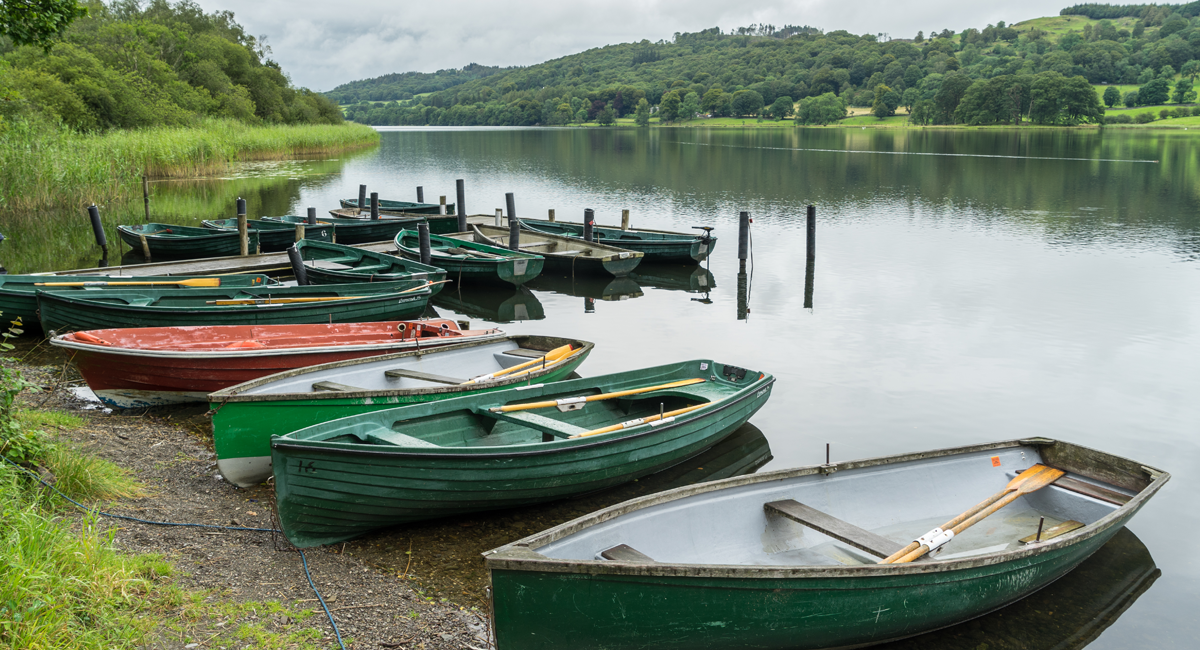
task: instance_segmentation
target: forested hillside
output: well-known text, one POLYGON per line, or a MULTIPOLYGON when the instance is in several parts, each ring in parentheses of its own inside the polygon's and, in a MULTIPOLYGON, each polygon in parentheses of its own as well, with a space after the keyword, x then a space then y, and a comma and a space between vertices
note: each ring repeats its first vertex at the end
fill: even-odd
POLYGON ((334 124, 342 122, 341 110, 322 94, 293 87, 278 64, 268 58, 269 50, 235 22, 232 12, 220 11, 208 14, 192 1, 170 4, 167 0, 100 2, 86 2, 87 15, 73 21, 60 38, 44 48, 36 45, 15 46, 9 38, 0 36, 0 119, 32 118, 87 131, 126 127, 190 125, 202 117, 228 118, 251 124, 334 124))
POLYGON ((370 79, 356 81, 341 85, 323 94, 339 104, 353 104, 362 101, 386 101, 411 99, 416 95, 438 91, 490 76, 506 69, 498 67, 490 67, 473 63, 461 69, 446 69, 431 73, 410 72, 389 74, 370 79))
MULTIPOLYGON (((665 120, 699 111, 715 115, 787 117, 797 102, 801 121, 824 123, 848 105, 872 107, 882 117, 905 105, 918 123, 1013 123, 1070 124, 1101 121, 1102 107, 1092 84, 1153 85, 1150 94, 1118 93, 1116 101, 1143 104, 1188 101, 1200 57, 1200 22, 1191 5, 1146 5, 1121 9, 1120 21, 1072 15, 1062 30, 1052 31, 1029 26, 999 24, 894 40, 839 31, 824 33, 811 28, 755 26, 724 33, 718 28, 676 35, 671 41, 628 43, 597 48, 529 67, 506 70, 397 104, 362 102, 346 107, 347 118, 375 125, 552 125, 636 115, 643 99, 643 123, 652 105, 665 120)), ((1106 5, 1082 5, 1065 11, 1095 12, 1106 5)))

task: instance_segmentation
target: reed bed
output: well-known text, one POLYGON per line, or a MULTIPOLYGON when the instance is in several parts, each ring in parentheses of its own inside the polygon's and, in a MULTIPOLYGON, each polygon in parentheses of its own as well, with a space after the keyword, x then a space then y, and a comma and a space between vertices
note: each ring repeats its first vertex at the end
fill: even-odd
POLYGON ((212 119, 191 127, 161 127, 88 134, 29 121, 10 122, 0 136, 0 212, 29 216, 39 210, 76 207, 93 203, 100 204, 129 198, 140 190, 141 177, 193 177, 222 172, 232 163, 251 160, 281 159, 296 155, 326 154, 377 144, 380 135, 370 127, 348 123, 339 125, 249 126, 239 122, 212 119))

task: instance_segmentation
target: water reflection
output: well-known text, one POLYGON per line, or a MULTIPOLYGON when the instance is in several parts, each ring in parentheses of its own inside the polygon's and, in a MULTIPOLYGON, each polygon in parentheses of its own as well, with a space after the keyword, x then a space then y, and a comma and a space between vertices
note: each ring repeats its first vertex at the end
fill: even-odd
POLYGON ((492 286, 474 286, 467 284, 454 283, 433 297, 433 303, 437 306, 452 310, 474 318, 478 318, 497 323, 507 323, 517 321, 540 320, 545 319, 545 312, 541 303, 535 295, 526 287, 507 288, 492 286))
POLYGON ((991 650, 1078 650, 1092 643, 1145 593, 1161 574, 1145 545, 1129 529, 1121 529, 1105 546, 1071 572, 1048 587, 1001 610, 975 620, 936 632, 877 647, 889 650, 915 650, 932 647, 957 648, 987 648, 991 650))
POLYGON ((643 263, 629 276, 644 287, 694 293, 707 293, 716 287, 716 281, 714 276, 708 268, 692 265, 686 265, 643 263))
POLYGON ((487 576, 480 553, 611 505, 636 497, 701 482, 754 473, 772 459, 770 446, 762 431, 747 423, 705 452, 666 470, 619 487, 553 503, 499 512, 483 513, 403 526, 350 543, 345 551, 398 574, 407 571, 418 583, 459 604, 483 606, 487 576))
POLYGON ((643 296, 643 290, 639 283, 630 277, 617 278, 598 276, 549 276, 542 274, 525 285, 533 289, 567 295, 609 301, 625 300, 643 296))

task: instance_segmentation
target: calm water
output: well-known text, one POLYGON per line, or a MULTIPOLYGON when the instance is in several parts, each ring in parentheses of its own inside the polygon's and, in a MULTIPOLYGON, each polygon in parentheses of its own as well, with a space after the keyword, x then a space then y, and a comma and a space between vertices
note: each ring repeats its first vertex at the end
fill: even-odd
MULTIPOLYGON (((712 224, 720 241, 707 269, 647 267, 634 281, 540 281, 524 292, 444 291, 437 313, 497 322, 513 333, 542 332, 585 338, 599 345, 580 371, 589 375, 707 355, 779 377, 773 398, 752 421, 769 445, 769 469, 821 462, 828 442, 835 461, 1034 435, 1060 438, 1130 457, 1170 471, 1175 478, 1095 560, 1026 603, 927 639, 937 647, 1193 647, 1200 628, 1191 606, 1200 601, 1200 513, 1194 505, 1200 484, 1200 152, 1193 132, 926 131, 739 130, 435 130, 385 131, 381 148, 335 160, 252 166, 229 180, 155 184, 156 219, 192 220, 232 212, 235 195, 248 196, 251 215, 329 209, 364 183, 385 198, 412 200, 421 184, 427 200, 454 193, 454 179, 466 179, 469 213, 492 213, 514 191, 519 216, 580 219, 584 208, 595 208, 599 223, 619 223, 621 209, 630 209, 634 226, 679 230, 712 224), (735 223, 742 209, 754 216, 748 317, 739 320, 735 223), (812 309, 804 307, 804 205, 817 205, 818 232, 812 309)), ((350 545, 352 550, 396 571, 408 570, 443 594, 469 604, 479 597, 478 552, 604 504, 583 499, 550 507, 394 530, 350 545)), ((79 266, 96 262, 81 215, 52 255, 21 240, 43 238, 37 226, 6 227, 0 259, 15 271, 62 265, 65 254, 79 266)), ((620 499, 725 468, 751 469, 764 454, 756 431, 743 430, 741 442, 718 460, 600 500, 620 499)), ((141 201, 107 209, 109 221, 140 219, 141 201)))

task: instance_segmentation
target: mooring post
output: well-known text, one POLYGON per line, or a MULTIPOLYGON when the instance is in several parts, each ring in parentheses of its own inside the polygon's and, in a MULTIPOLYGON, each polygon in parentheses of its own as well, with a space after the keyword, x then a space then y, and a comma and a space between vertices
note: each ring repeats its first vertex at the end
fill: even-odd
POLYGON ((424 203, 424 199, 423 186, 417 186, 416 190, 417 196, 416 203, 424 203))
POLYGON ((548 212, 548 219, 551 223, 555 221, 555 209, 549 209, 548 212))
POLYGON ((595 298, 589 297, 584 297, 584 314, 590 314, 595 312, 595 298))
POLYGON ((239 236, 239 248, 241 257, 249 255, 248 242, 248 229, 246 201, 239 196, 236 201, 237 220, 237 224, 239 236))
POLYGON ((151 253, 148 241, 144 234, 139 234, 139 239, 142 250, 143 257, 147 262, 151 261, 151 253))
POLYGON ((589 208, 584 210, 584 216, 583 237, 584 241, 593 242, 594 213, 594 209, 589 208))
POLYGON ((622 211, 622 216, 621 229, 626 232, 630 226, 630 212, 627 208, 622 211))
POLYGON ((455 211, 457 215, 458 227, 458 232, 466 232, 468 228, 467 223, 467 214, 465 203, 465 184, 463 178, 456 180, 456 200, 455 211))
POLYGON ((147 223, 151 220, 150 207, 150 202, 147 177, 143 174, 142 181, 144 199, 145 219, 147 223))
POLYGON ((358 197, 356 205, 357 214, 361 214, 366 210, 367 187, 365 184, 360 184, 359 189, 358 197))
POLYGON ((502 208, 496 208, 495 213, 495 221, 494 225, 500 228, 503 224, 503 214, 504 212, 502 208))
POLYGON ((439 215, 444 215, 448 214, 447 209, 447 197, 443 195, 439 197, 439 215))
POLYGON ((803 307, 811 309, 813 306, 813 289, 815 270, 815 206, 809 205, 807 209, 807 247, 805 281, 804 298, 804 302, 803 307))
POLYGON ((316 207, 307 207, 307 225, 317 225, 316 207))
POLYGON ((379 220, 379 200, 377 192, 370 192, 370 218, 373 220, 379 220))
MULTIPOLYGON (((287 249, 287 253, 297 285, 302 286, 306 286, 309 284, 300 251, 293 245, 287 249)), ((297 228, 303 228, 303 224, 298 224, 297 228)))
POLYGON ((515 199, 513 193, 506 193, 505 197, 506 203, 507 214, 510 224, 518 218, 515 211, 515 199))
MULTIPOLYGON (((87 208, 89 217, 93 230, 96 242, 102 249, 103 259, 107 260, 108 251, 105 231, 104 231, 99 212, 98 207, 93 204, 87 208)), ((147 259, 150 256, 146 255, 147 259)))
POLYGON ((745 271, 742 271, 737 274, 737 320, 746 320, 749 312, 748 299, 748 278, 745 271))
POLYGON ((419 250, 420 260, 422 264, 431 264, 431 247, 430 234, 428 222, 424 221, 418 224, 418 228, 419 250))
POLYGON ((514 251, 519 251, 520 229, 520 223, 518 219, 512 217, 510 212, 509 225, 509 248, 514 251))
POLYGON ((739 267, 741 272, 746 271, 746 261, 748 257, 749 245, 749 230, 751 221, 749 212, 740 212, 739 219, 738 242, 738 251, 739 267))

